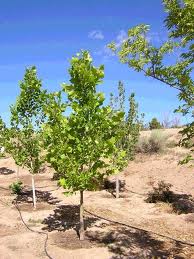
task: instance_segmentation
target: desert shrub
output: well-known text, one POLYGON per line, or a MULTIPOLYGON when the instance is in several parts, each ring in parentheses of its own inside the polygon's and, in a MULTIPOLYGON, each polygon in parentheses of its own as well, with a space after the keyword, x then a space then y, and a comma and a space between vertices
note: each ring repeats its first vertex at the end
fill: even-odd
POLYGON ((15 181, 17 182, 13 182, 9 187, 10 188, 12 193, 14 194, 18 194, 16 195, 20 194, 23 188, 23 183, 20 181, 15 181))
POLYGON ((177 146, 178 146, 178 142, 174 140, 170 140, 169 142, 168 140, 167 147, 169 148, 173 148, 177 146))
POLYGON ((137 152, 144 153, 159 153, 163 151, 164 151, 167 146, 167 140, 169 137, 169 136, 160 130, 153 130, 150 135, 151 136, 144 136, 140 137, 138 142, 137 145, 137 152))
POLYGON ((170 183, 165 183, 164 181, 160 181, 159 183, 158 181, 158 186, 153 186, 153 190, 149 192, 147 198, 146 197, 146 202, 150 203, 163 202, 172 202, 173 196, 173 192, 170 190, 172 186, 170 183))
POLYGON ((150 130, 157 129, 161 129, 162 127, 160 123, 157 119, 158 118, 154 118, 150 121, 149 126, 150 130))

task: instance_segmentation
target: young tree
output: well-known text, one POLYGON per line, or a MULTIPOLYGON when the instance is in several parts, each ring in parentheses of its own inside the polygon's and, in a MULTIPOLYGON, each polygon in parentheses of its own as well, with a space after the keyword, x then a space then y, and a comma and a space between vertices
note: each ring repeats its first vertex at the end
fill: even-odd
MULTIPOLYGON (((169 33, 169 40, 160 46, 153 46, 149 41, 147 35, 150 26, 142 24, 128 30, 128 38, 119 46, 113 42, 109 46, 119 57, 120 61, 127 64, 131 68, 139 72, 143 72, 145 76, 151 77, 162 82, 179 91, 178 98, 185 103, 176 110, 177 111, 182 112, 183 115, 190 113, 192 119, 194 116, 192 112, 194 105, 194 91, 193 70, 194 54, 193 56, 194 42, 193 44, 194 36, 194 5, 193 0, 163 0, 164 5, 168 14, 165 20, 165 26, 169 33), (171 54, 178 47, 181 53, 177 59, 177 55, 171 54), (166 65, 166 56, 170 53, 170 58, 167 59, 172 61, 172 65, 166 65)), ((181 144, 186 146, 189 141, 194 137, 194 122, 191 122, 182 132, 183 138, 181 144)), ((193 155, 189 155, 185 161, 186 162, 194 159, 193 155)), ((193 146, 190 151, 194 151, 193 146)))
MULTIPOLYGON (((83 195, 85 190, 95 190, 102 181, 104 176, 114 173, 114 167, 110 162, 117 149, 115 144, 121 136, 118 133, 118 128, 123 117, 123 112, 118 112, 110 115, 112 111, 109 106, 103 106, 104 98, 104 94, 96 92, 96 86, 101 83, 104 76, 104 66, 97 67, 92 66, 92 59, 87 51, 83 52, 72 58, 69 70, 70 78, 70 84, 63 84, 62 91, 50 95, 45 109, 48 119, 47 123, 44 128, 45 137, 47 149, 47 160, 59 174, 60 180, 60 185, 71 192, 80 191, 80 240, 84 240, 84 199, 83 195), (68 102, 64 103, 62 95, 63 93, 67 95, 68 102), (70 114, 65 116, 65 111, 68 106, 70 114)), ((123 156, 122 151, 119 156, 123 156)))
MULTIPOLYGON (((125 107, 126 101, 126 97, 124 84, 120 81, 119 80, 118 89, 118 97, 116 97, 112 93, 110 97, 110 105, 112 108, 113 112, 116 111, 120 111, 124 112, 125 116, 124 115, 123 119, 120 124, 119 131, 120 131, 122 136, 116 144, 118 149, 125 152, 125 156, 122 157, 122 161, 117 155, 117 153, 115 153, 114 158, 114 162, 115 166, 119 172, 126 166, 129 160, 134 160, 135 148, 138 141, 141 124, 138 113, 138 105, 135 100, 135 94, 133 93, 130 95, 128 99, 129 103, 129 109, 127 113, 125 107)), ((116 176, 116 198, 119 198, 119 189, 120 189, 118 176, 116 176)))
POLYGON ((19 180, 19 176, 20 166, 22 166, 25 159, 25 155, 24 154, 25 152, 23 148, 22 143, 20 140, 22 139, 22 131, 14 127, 13 128, 13 123, 12 126, 12 127, 7 129, 6 133, 6 137, 5 148, 6 152, 9 153, 14 160, 16 165, 17 165, 16 174, 17 180, 19 180))
POLYGON ((161 129, 161 127, 162 127, 160 123, 157 119, 157 118, 154 117, 154 119, 153 117, 149 124, 149 126, 150 130, 157 129, 161 129))
POLYGON ((6 133, 6 126, 1 117, 0 115, 0 157, 3 156, 5 149, 6 133))
POLYGON ((34 175, 39 172, 44 161, 42 150, 42 129, 41 127, 44 120, 43 106, 46 99, 46 91, 41 89, 41 81, 37 78, 36 67, 31 67, 26 70, 23 81, 20 82, 20 94, 17 99, 16 104, 11 107, 11 129, 10 133, 12 142, 10 149, 14 152, 17 148, 16 154, 14 158, 17 164, 27 168, 32 175, 32 179, 33 201, 34 208, 36 208, 36 203, 35 186, 34 175))

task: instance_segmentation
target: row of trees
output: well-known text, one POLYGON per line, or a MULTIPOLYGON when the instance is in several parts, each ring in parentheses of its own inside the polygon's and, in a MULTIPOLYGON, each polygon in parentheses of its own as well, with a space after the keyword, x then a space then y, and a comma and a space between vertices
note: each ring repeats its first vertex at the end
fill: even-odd
POLYGON ((105 177, 118 172, 126 165, 128 161, 134 157, 134 148, 139 136, 140 122, 138 116, 137 105, 134 98, 134 93, 129 98, 129 111, 127 114, 124 109, 125 99, 125 90, 123 84, 119 83, 118 89, 119 93, 118 101, 121 102, 117 108, 113 108, 117 103, 117 98, 112 96, 111 105, 104 105, 105 96, 101 93, 97 92, 96 87, 102 80, 104 76, 104 66, 97 67, 93 66, 91 57, 88 52, 84 51, 72 58, 69 70, 70 78, 69 84, 62 84, 62 89, 57 92, 49 93, 45 90, 43 90, 41 80, 38 79, 37 72, 35 67, 28 68, 25 73, 24 78, 20 83, 20 93, 15 104, 11 106, 11 111, 10 128, 6 128, 2 120, 0 120, 0 127, 1 145, 5 147, 6 151, 11 154, 17 165, 27 168, 31 174, 32 178, 33 204, 36 209, 35 181, 33 176, 38 173, 45 162, 48 162, 55 170, 59 179, 59 184, 71 193, 78 191, 80 192, 80 239, 84 240, 84 210, 83 203, 85 190, 97 190, 105 177))

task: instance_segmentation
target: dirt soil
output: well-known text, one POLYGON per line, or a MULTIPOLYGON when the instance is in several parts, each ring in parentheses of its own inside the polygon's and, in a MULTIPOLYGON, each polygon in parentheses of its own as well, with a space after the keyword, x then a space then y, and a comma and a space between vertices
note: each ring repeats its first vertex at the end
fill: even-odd
MULTIPOLYGON (((32 202, 31 177, 27 170, 20 168, 20 178, 24 183, 25 187, 22 195, 17 197, 9 192, 8 186, 16 179, 16 166, 11 158, 0 159, 0 259, 25 259, 48 258, 45 252, 45 245, 46 235, 35 232, 42 231, 48 234, 48 240, 46 246, 47 251, 52 259, 108 259, 131 258, 194 258, 194 247, 174 240, 177 239, 194 244, 194 213, 175 213, 171 204, 163 203, 147 203, 145 199, 147 194, 158 181, 162 180, 173 185, 172 190, 181 199, 190 199, 194 197, 194 168, 178 165, 179 159, 184 156, 186 151, 178 147, 168 148, 165 153, 157 155, 138 155, 119 176, 120 180, 125 180, 126 186, 119 199, 115 199, 111 193, 105 190, 94 192, 85 192, 85 208, 86 236, 85 241, 80 241, 77 234, 79 225, 79 193, 68 197, 63 194, 64 190, 58 187, 56 181, 52 181, 53 171, 48 167, 45 172, 35 176, 37 191, 37 209, 33 210, 32 202), (33 232, 26 227, 21 220, 20 214, 15 205, 16 201, 24 221, 33 232)), ((177 130, 170 130, 171 138, 178 140, 177 130)))

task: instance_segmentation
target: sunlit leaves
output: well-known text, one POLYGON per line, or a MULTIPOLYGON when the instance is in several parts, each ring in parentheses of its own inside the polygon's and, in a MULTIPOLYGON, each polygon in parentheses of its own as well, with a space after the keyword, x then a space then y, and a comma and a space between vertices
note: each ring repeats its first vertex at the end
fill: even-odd
POLYGON ((91 57, 88 52, 84 51, 72 58, 69 69, 70 79, 70 83, 63 83, 61 93, 65 98, 49 96, 48 103, 46 110, 48 120, 44 128, 45 143, 47 150, 47 159, 56 171, 59 177, 61 185, 72 192, 79 190, 92 190, 97 188, 105 175, 115 171, 110 162, 113 154, 116 150, 116 143, 119 137, 117 130, 123 117, 123 112, 118 112, 111 116, 112 112, 111 107, 102 105, 105 99, 104 94, 96 92, 96 86, 101 83, 104 76, 104 66, 97 67, 93 66, 91 57), (67 98, 67 102, 63 101, 67 98), (66 109, 70 109, 68 113, 66 109))
MULTIPOLYGON (((194 51, 194 46, 193 42, 194 38, 194 5, 193 0, 163 0, 165 8, 168 13, 165 22, 166 27, 169 33, 169 39, 165 42, 160 42, 160 45, 154 46, 149 40, 148 34, 149 26, 140 24, 128 30, 128 37, 120 46, 113 42, 107 46, 118 56, 121 63, 126 63, 131 68, 139 72, 143 72, 145 76, 149 76, 180 91, 178 95, 179 99, 184 104, 175 111, 183 112, 183 115, 190 113, 192 118, 193 117, 192 113, 194 105, 194 86, 193 73, 194 51)), ((192 122, 188 127, 189 131, 194 131, 192 122)), ((185 134, 184 130, 181 134, 185 134)), ((184 140, 181 145, 184 145, 184 140)))

